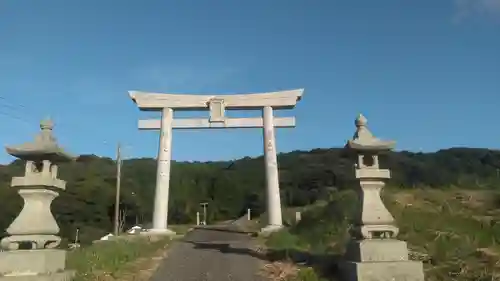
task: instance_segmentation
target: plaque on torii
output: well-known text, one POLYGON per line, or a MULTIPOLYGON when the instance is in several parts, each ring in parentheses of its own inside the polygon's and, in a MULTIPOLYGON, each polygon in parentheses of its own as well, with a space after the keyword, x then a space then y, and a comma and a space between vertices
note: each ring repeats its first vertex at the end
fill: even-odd
POLYGON ((210 117, 209 121, 212 122, 224 122, 225 120, 225 107, 224 100, 220 98, 213 98, 208 102, 209 106, 210 113, 210 117))
POLYGON ((129 92, 131 98, 141 111, 162 111, 162 119, 139 120, 138 124, 139 130, 160 130, 160 143, 158 152, 157 179, 153 217, 153 227, 149 232, 171 234, 173 233, 167 227, 170 172, 172 137, 172 129, 204 129, 227 128, 262 128, 264 137, 263 148, 264 153, 267 194, 268 224, 262 231, 267 232, 275 231, 283 226, 282 221, 279 185, 279 179, 274 129, 281 127, 295 127, 295 117, 273 117, 273 111, 279 109, 293 109, 302 96, 303 89, 283 91, 248 94, 224 95, 199 95, 150 93, 134 91, 129 92), (187 110, 208 110, 209 114, 208 118, 193 118, 173 119, 173 112, 187 110), (240 118, 230 118, 226 116, 226 110, 243 110, 254 109, 262 111, 262 117, 240 118))

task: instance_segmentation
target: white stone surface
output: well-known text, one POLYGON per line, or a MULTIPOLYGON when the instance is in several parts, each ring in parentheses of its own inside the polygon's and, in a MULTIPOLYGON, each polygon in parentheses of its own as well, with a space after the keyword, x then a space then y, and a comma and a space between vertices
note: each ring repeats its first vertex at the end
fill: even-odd
POLYGON ((64 271, 66 262, 66 251, 59 249, 46 249, 42 250, 21 250, 0 252, 0 276, 16 276, 36 275, 46 273, 52 273, 64 271))
POLYGON ((384 204, 381 198, 381 191, 385 184, 383 181, 370 180, 362 179, 360 183, 361 191, 363 200, 361 200, 362 208, 361 217, 358 221, 358 224, 355 228, 359 230, 361 234, 364 238, 375 238, 373 234, 382 233, 387 234, 394 239, 398 235, 399 231, 395 224, 395 220, 384 204))
POLYGON ((22 210, 18 216, 7 229, 7 233, 11 235, 23 235, 46 234, 55 235, 59 233, 59 228, 50 208, 52 202, 58 195, 58 193, 54 191, 46 189, 22 189, 17 192, 24 200, 24 205, 22 210))
POLYGON ((266 106, 270 106, 278 109, 293 108, 301 97, 303 93, 303 89, 263 93, 226 95, 205 95, 152 93, 136 91, 129 91, 130 96, 140 109, 145 110, 159 110, 163 108, 182 109, 204 109, 209 107, 209 101, 216 99, 223 100, 226 109, 242 109, 261 108, 266 106))
POLYGON ((366 239, 364 240, 351 240, 346 247, 346 257, 349 261, 360 262, 380 262, 401 261, 405 261, 409 259, 409 254, 406 242, 394 239, 366 239))
POLYGON ((209 122, 224 122, 226 118, 225 117, 225 104, 223 99, 218 99, 216 98, 209 101, 209 105, 210 115, 209 122))
POLYGON ((164 108, 162 111, 162 117, 159 148, 158 153, 158 158, 155 196, 153 218, 153 229, 158 230, 167 230, 168 224, 168 215, 169 193, 170 176, 171 156, 172 130, 173 110, 169 108, 164 108))
POLYGON ((279 183, 279 178, 277 158, 275 139, 273 120, 273 110, 269 105, 263 108, 264 129, 264 149, 265 169, 266 181, 267 201, 268 225, 280 228, 282 225, 282 218, 280 194, 279 183))
POLYGON ((341 268, 344 273, 343 280, 348 281, 424 281, 424 274, 422 264, 421 262, 413 261, 402 261, 380 262, 350 262, 350 261, 343 264, 341 268))
MULTIPOLYGON (((210 129, 245 128, 263 128, 263 118, 228 118, 221 122, 212 122, 208 119, 188 118, 184 119, 173 119, 172 129, 210 129)), ((138 126, 140 130, 158 130, 161 126, 161 120, 157 119, 138 120, 138 126)), ((295 117, 282 117, 280 118, 274 118, 274 127, 281 128, 291 128, 295 127, 295 117)))

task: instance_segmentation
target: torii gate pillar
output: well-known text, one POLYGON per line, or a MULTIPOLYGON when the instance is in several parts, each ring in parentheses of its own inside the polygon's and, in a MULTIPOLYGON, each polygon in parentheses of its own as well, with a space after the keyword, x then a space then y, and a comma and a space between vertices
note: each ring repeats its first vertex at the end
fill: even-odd
POLYGON ((280 194, 279 183, 279 176, 277 160, 277 155, 273 119, 273 109, 269 106, 263 107, 263 118, 264 152, 265 166, 266 186, 268 221, 268 225, 262 229, 262 232, 270 232, 282 228, 282 218, 280 194))
POLYGON ((161 120, 139 120, 139 129, 148 130, 160 130, 160 141, 158 154, 157 179, 153 215, 153 228, 148 232, 168 234, 174 234, 174 232, 168 229, 168 209, 171 157, 172 141, 172 129, 215 128, 263 128, 267 203, 268 225, 260 231, 265 232, 273 232, 283 227, 282 219, 277 158, 275 139, 275 127, 295 127, 295 117, 273 118, 273 109, 292 109, 302 96, 303 89, 294 90, 268 93, 211 96, 201 95, 160 94, 156 93, 130 92, 130 96, 140 109, 144 111, 162 111, 161 120), (210 110, 210 119, 173 119, 173 110, 194 110, 210 110), (224 115, 226 109, 261 109, 263 113, 262 118, 228 118, 224 115))
POLYGON ((152 231, 159 232, 164 232, 167 234, 176 234, 168 229, 168 214, 169 192, 170 181, 171 159, 172 135, 173 109, 169 108, 163 108, 162 111, 160 131, 160 139, 158 151, 157 166, 156 184, 153 217, 153 227, 152 231))

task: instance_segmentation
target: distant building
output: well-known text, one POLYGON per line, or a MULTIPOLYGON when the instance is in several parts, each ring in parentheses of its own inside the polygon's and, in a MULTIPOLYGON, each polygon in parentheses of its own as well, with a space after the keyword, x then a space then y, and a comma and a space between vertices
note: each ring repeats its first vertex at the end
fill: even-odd
POLYGON ((127 231, 128 234, 139 234, 139 233, 144 231, 143 227, 137 225, 135 226, 134 226, 127 231))
POLYGON ((110 233, 100 238, 99 240, 103 241, 107 241, 114 236, 114 235, 110 233))

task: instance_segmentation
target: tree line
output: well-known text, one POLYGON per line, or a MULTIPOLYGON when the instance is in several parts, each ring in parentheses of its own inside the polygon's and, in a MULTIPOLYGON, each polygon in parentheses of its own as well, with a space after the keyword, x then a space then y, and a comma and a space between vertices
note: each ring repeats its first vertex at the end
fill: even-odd
MULTIPOLYGON (((255 214, 265 211, 265 189, 264 160, 262 156, 255 158, 246 157, 235 161, 195 163, 172 162, 169 213, 169 224, 194 223, 201 202, 209 202, 208 219, 213 221, 235 218, 244 215, 248 207, 255 214)), ((116 163, 112 159, 85 154, 73 162, 61 165, 59 174, 61 178, 67 181, 67 187, 52 204, 52 210, 61 228, 61 236, 72 240, 78 228, 83 243, 89 242, 112 231, 116 178, 116 163)), ((452 148, 431 153, 389 152, 381 156, 381 166, 391 169, 393 175, 387 185, 398 188, 445 188, 456 187, 472 189, 490 189, 500 187, 500 151, 470 148, 452 148)), ((302 206, 330 198, 330 194, 341 189, 354 188, 356 184, 353 170, 354 156, 339 148, 285 152, 278 156, 282 205, 287 206, 302 206)), ((149 158, 124 160, 122 170, 121 206, 125 229, 136 224, 148 225, 152 217, 156 176, 156 160, 149 158)), ((22 208, 22 199, 10 185, 11 177, 24 175, 24 162, 17 160, 8 165, 0 166, 0 198, 2 198, 0 222, 1 229, 5 230, 22 208)))

